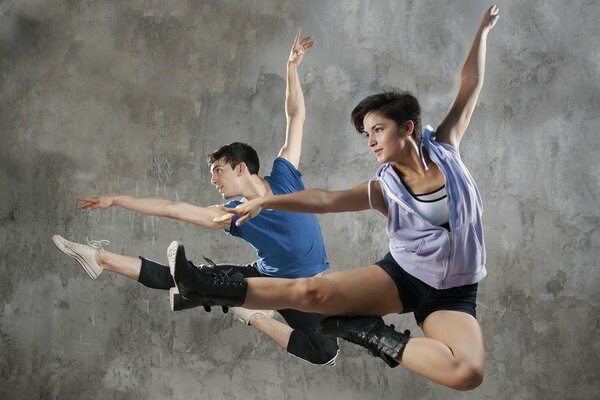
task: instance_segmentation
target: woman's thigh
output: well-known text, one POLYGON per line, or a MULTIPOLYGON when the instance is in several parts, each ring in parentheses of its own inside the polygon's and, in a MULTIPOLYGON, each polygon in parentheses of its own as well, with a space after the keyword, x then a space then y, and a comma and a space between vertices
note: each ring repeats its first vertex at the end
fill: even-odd
POLYGON ((328 310, 328 314, 361 315, 382 315, 402 312, 402 306, 396 285, 390 275, 377 265, 364 267, 326 274, 321 278, 313 278, 321 281, 320 289, 326 301, 333 308, 328 310))
POLYGON ((480 369, 483 373, 485 362, 485 356, 482 332, 477 320, 471 315, 461 311, 440 310, 429 315, 424 321, 421 327, 425 335, 429 338, 437 340, 443 343, 449 347, 457 361, 465 363, 474 368, 480 369))

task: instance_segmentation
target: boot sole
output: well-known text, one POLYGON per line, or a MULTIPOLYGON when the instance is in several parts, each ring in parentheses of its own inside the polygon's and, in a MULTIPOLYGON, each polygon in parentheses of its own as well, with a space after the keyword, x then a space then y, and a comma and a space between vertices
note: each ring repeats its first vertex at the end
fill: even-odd
POLYGON ((175 287, 169 289, 169 295, 171 307, 171 311, 180 311, 183 309, 182 304, 183 297, 181 295, 175 279, 175 267, 177 251, 179 244, 177 241, 173 241, 169 246, 167 250, 167 256, 170 272, 175 283, 175 287))
POLYGON ((102 271, 98 272, 95 271, 94 267, 88 264, 83 257, 73 250, 69 248, 67 244, 63 243, 62 238, 58 235, 53 235, 52 238, 53 242, 58 249, 63 253, 70 257, 75 259, 81 266, 90 278, 94 280, 98 278, 102 271))
POLYGON ((183 299, 178 290, 177 287, 173 287, 169 289, 169 295, 171 307, 172 312, 173 311, 180 311, 184 309, 183 304, 183 299))

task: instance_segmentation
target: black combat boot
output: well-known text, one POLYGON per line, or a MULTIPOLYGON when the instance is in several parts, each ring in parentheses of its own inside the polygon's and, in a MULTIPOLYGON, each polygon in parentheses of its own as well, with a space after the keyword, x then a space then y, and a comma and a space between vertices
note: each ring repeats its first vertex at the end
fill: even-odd
POLYGON ((370 354, 383 359, 392 368, 396 367, 399 363, 396 359, 400 360, 406 344, 410 338, 410 332, 407 330, 403 333, 395 331, 393 325, 389 326, 385 324, 382 318, 376 317, 331 316, 323 319, 318 327, 317 331, 324 335, 335 336, 359 345, 368 349, 370 354))
MULTIPOLYGON (((179 311, 198 307, 199 305, 194 302, 184 299, 180 293, 177 287, 172 287, 174 288, 170 288, 170 299, 171 307, 172 311, 179 311)), ((211 306, 204 305, 204 310, 207 312, 211 312, 211 306)), ((223 305, 222 309, 223 313, 228 313, 228 307, 223 305)))
POLYGON ((175 311, 193 307, 188 302, 201 306, 209 307, 215 305, 229 307, 242 305, 246 297, 247 285, 241 273, 233 273, 226 271, 222 271, 209 267, 197 268, 187 261, 183 245, 175 241, 169 247, 167 252, 170 269, 179 293, 185 302, 179 303, 179 296, 172 297, 172 309, 175 311))
MULTIPOLYGON (((191 301, 184 299, 182 295, 179 292, 177 286, 170 288, 170 292, 169 294, 171 306, 172 311, 179 311, 198 307, 199 305, 191 301)), ((218 266, 211 260, 205 257, 203 257, 212 267, 218 266)), ((191 262, 188 263, 195 268, 211 268, 207 266, 196 266, 191 262)), ((207 312, 211 312, 211 306, 204 305, 204 310, 207 312)), ((222 309, 223 313, 228 313, 229 308, 227 306, 223 306, 222 309)))

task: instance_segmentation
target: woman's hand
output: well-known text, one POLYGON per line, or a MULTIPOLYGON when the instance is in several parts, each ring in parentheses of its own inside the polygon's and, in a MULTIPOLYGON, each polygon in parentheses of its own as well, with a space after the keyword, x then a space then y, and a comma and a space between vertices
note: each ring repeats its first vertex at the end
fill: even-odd
POLYGON ((241 204, 234 208, 229 208, 222 206, 220 207, 221 211, 228 213, 223 216, 214 219, 213 222, 222 222, 227 221, 234 217, 234 215, 242 215, 236 222, 236 226, 240 226, 248 220, 257 216, 263 208, 262 204, 263 202, 263 198, 257 198, 252 200, 246 201, 245 203, 241 204))
POLYGON ((79 209, 83 209, 94 210, 100 208, 108 208, 112 206, 114 201, 113 196, 99 196, 95 197, 91 196, 77 196, 75 199, 83 203, 78 204, 77 207, 79 209))
POLYGON ((483 19, 481 23, 481 27, 483 31, 488 32, 494 27, 499 17, 499 9, 494 3, 485 13, 483 19))
POLYGON ((314 46, 316 42, 312 40, 312 36, 300 39, 301 32, 301 28, 298 28, 291 50, 288 62, 290 64, 297 66, 302 62, 303 56, 306 51, 314 46))

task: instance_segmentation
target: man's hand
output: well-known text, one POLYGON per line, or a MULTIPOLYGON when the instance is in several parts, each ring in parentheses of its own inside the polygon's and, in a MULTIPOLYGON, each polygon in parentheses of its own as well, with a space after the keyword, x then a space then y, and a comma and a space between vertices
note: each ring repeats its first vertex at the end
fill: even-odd
POLYGON ((312 36, 310 36, 300 39, 301 32, 301 28, 298 28, 291 50, 288 62, 289 64, 297 66, 302 62, 303 56, 306 51, 314 46, 316 42, 312 40, 312 36))
POLYGON ((114 201, 113 196, 100 196, 96 197, 88 196, 77 196, 75 199, 83 203, 78 204, 77 207, 79 209, 83 209, 94 210, 100 208, 108 208, 112 206, 114 201))

